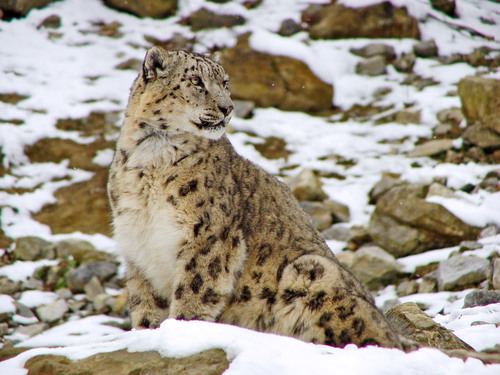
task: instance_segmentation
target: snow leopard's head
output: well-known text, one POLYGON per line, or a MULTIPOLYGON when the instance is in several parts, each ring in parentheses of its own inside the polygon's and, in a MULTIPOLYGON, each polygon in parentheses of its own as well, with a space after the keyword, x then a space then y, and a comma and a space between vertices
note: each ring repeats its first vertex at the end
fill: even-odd
POLYGON ((137 126, 152 127, 157 131, 175 134, 188 132, 203 136, 210 139, 219 139, 224 132, 224 128, 230 121, 234 107, 228 87, 229 78, 220 64, 216 63, 216 58, 184 51, 167 51, 160 47, 153 47, 147 53, 145 57, 142 70, 132 87, 127 113, 135 118, 137 126))

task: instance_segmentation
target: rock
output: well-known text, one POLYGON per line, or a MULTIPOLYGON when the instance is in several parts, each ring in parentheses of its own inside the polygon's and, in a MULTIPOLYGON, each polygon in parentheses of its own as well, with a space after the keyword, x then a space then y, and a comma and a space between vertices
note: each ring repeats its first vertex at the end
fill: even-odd
POLYGON ((413 18, 409 16, 405 8, 396 8, 389 1, 385 1, 377 4, 359 8, 349 8, 342 5, 332 4, 324 6, 312 17, 309 31, 312 39, 332 39, 355 38, 411 38, 420 39, 420 34, 417 21, 413 18))
POLYGON ((42 322, 38 323, 37 323, 26 326, 20 326, 13 332, 16 334, 21 334, 30 337, 37 335, 41 333, 49 328, 49 324, 42 322))
POLYGON ((343 251, 335 255, 338 261, 339 261, 342 266, 350 270, 352 266, 356 257, 355 252, 351 251, 343 251))
POLYGON ((381 75, 386 73, 386 62, 384 57, 378 55, 369 58, 363 61, 357 62, 355 69, 356 73, 361 75, 374 76, 381 75))
POLYGON ((302 30, 301 26, 291 19, 285 19, 281 24, 278 33, 283 36, 290 36, 302 31, 302 30))
POLYGON ((425 58, 432 57, 437 57, 438 55, 438 51, 437 46, 434 40, 430 40, 426 41, 420 42, 414 45, 413 50, 416 56, 425 58))
POLYGON ((328 200, 324 202, 325 206, 329 209, 334 223, 341 222, 349 222, 350 220, 350 216, 349 207, 346 205, 337 201, 333 200, 328 200))
POLYGON ((418 110, 411 108, 405 108, 395 114, 395 120, 393 120, 397 123, 404 124, 420 124, 420 110, 418 110))
POLYGON ((50 304, 38 307, 36 310, 37 315, 42 322, 50 323, 54 323, 60 320, 69 309, 68 305, 64 299, 60 299, 50 304))
POLYGON ((0 277, 0 294, 10 295, 14 295, 17 292, 21 290, 21 282, 17 282, 13 281, 6 277, 0 277))
POLYGON ((491 137, 495 138, 494 144, 497 145, 500 134, 500 80, 496 79, 491 79, 473 76, 469 76, 460 80, 458 86, 458 93, 460 97, 462 105, 462 111, 466 119, 469 126, 477 126, 477 132, 483 131, 488 134, 484 138, 476 139, 472 135, 468 135, 469 140, 473 143, 481 147, 488 147, 487 137, 491 137), (480 145, 484 142, 485 146, 480 145))
POLYGON ((391 189, 396 186, 405 184, 405 182, 399 179, 398 176, 386 173, 384 173, 381 178, 374 186, 369 192, 370 202, 372 204, 376 203, 379 197, 380 197, 384 194, 391 189))
POLYGON ((445 124, 449 124, 455 127, 458 127, 463 122, 464 118, 464 117, 460 108, 451 108, 449 109, 443 110, 437 113, 437 118, 439 122, 445 124))
POLYGON ((481 239, 497 235, 498 234, 500 234, 500 228, 499 228, 495 225, 492 224, 487 226, 482 230, 481 231, 478 237, 480 239, 481 239))
POLYGON ((462 241, 459 245, 459 252, 469 251, 472 250, 481 249, 483 246, 484 245, 477 241, 462 241))
POLYGON ((30 261, 35 260, 42 256, 42 253, 51 245, 49 242, 37 237, 27 236, 29 237, 20 237, 15 240, 15 245, 14 254, 18 260, 30 261))
POLYGON ((95 251, 95 247, 87 241, 76 239, 68 239, 59 241, 54 245, 57 257, 61 258, 65 258, 71 256, 76 252, 83 251, 95 251))
POLYGON ((428 316, 413 302, 407 302, 396 306, 392 308, 385 314, 388 320, 397 331, 413 339, 423 346, 436 348, 441 350, 458 349, 463 349, 473 351, 475 350, 456 336, 449 330, 435 322, 428 316))
POLYGON ((128 305, 128 292, 126 288, 124 288, 121 294, 117 296, 112 307, 112 311, 113 313, 121 316, 122 314, 126 312, 128 305))
POLYGON ((441 139, 437 140, 431 140, 417 146, 411 151, 406 154, 410 157, 420 157, 431 156, 439 154, 447 151, 453 148, 453 144, 452 140, 448 139, 441 139))
POLYGON ((500 290, 500 258, 496 258, 493 263, 492 282, 493 288, 497 290, 500 290))
POLYGON ((433 8, 446 14, 452 17, 456 17, 455 9, 456 7, 455 0, 431 0, 431 4, 433 8))
POLYGON ((130 58, 115 66, 115 69, 120 70, 131 70, 139 72, 142 67, 143 61, 139 59, 134 58, 130 58))
POLYGON ((462 290, 473 285, 476 285, 487 279, 490 271, 489 267, 490 267, 488 260, 474 256, 455 255, 448 259, 440 262, 437 271, 438 287, 439 291, 445 291, 462 290))
POLYGON ((388 283, 395 277, 401 267, 396 261, 394 257, 386 252, 378 246, 364 246, 355 252, 350 269, 356 277, 366 285, 370 289, 375 290, 388 283))
POLYGON ((164 358, 157 351, 139 352, 129 352, 125 350, 97 354, 77 361, 72 361, 62 356, 44 355, 33 357, 26 362, 25 367, 31 375, 54 374, 97 374, 104 375, 127 374, 167 374, 214 375, 222 373, 230 366, 223 349, 211 349, 183 358, 164 358))
POLYGON ((381 43, 374 43, 368 45, 361 48, 354 48, 350 49, 350 52, 356 55, 366 58, 377 56, 383 56, 386 62, 389 62, 395 59, 396 54, 392 46, 381 43))
POLYGON ((150 1, 134 0, 104 0, 104 2, 108 7, 126 12, 140 17, 165 18, 175 14, 177 7, 177 0, 154 0, 150 1))
POLYGON ((310 215, 312 219, 317 230, 320 231, 324 230, 328 228, 332 225, 333 221, 331 210, 324 204, 320 202, 301 201, 300 205, 305 212, 310 215))
POLYGON ((31 9, 36 8, 42 8, 50 3, 56 0, 0 0, 0 9, 3 13, 12 15, 16 17, 22 17, 26 16, 31 9))
POLYGON ((335 224, 327 229, 323 230, 321 233, 326 240, 332 240, 343 241, 347 242, 351 237, 350 227, 347 225, 340 223, 339 224, 335 224))
POLYGON ((414 53, 410 53, 406 54, 403 54, 393 61, 393 65, 396 70, 402 73, 411 73, 413 70, 414 64, 415 66, 416 57, 414 53))
POLYGON ((93 263, 85 264, 69 272, 66 279, 68 286, 73 293, 82 292, 85 286, 95 275, 101 283, 107 280, 115 274, 117 269, 117 265, 113 263, 107 262, 95 262, 93 263))
POLYGON ((220 61, 231 78, 230 85, 233 99, 240 100, 250 100, 260 107, 268 107, 273 106, 283 110, 314 112, 332 109, 333 87, 323 82, 314 75, 304 63, 284 56, 276 56, 251 50, 248 43, 248 34, 240 37, 236 46, 222 51, 220 61))
POLYGON ((85 284, 84 289, 84 291, 89 301, 94 301, 97 296, 105 293, 102 285, 97 276, 93 275, 89 282, 85 284))
POLYGON ((418 288, 418 293, 435 293, 437 290, 437 282, 436 278, 437 276, 437 272, 434 272, 429 275, 424 276, 421 281, 418 288))
POLYGON ((35 315, 32 310, 23 304, 17 301, 15 301, 16 310, 16 314, 21 316, 25 318, 34 318, 37 320, 35 315))
POLYGON ((496 149, 500 148, 500 134, 486 126, 485 124, 481 123, 477 123, 467 127, 462 136, 467 141, 482 148, 487 149, 496 149))
POLYGON ((251 118, 253 115, 253 111, 255 108, 255 104, 253 101, 243 100, 235 100, 233 101, 234 105, 234 115, 237 117, 245 119, 251 118))
POLYGON ((500 291, 490 290, 474 290, 466 295, 463 307, 465 308, 479 306, 484 306, 490 304, 496 303, 500 303, 500 291))
POLYGON ((8 332, 9 325, 6 323, 0 323, 0 337, 4 337, 8 332))
POLYGON ((433 182, 429 187, 426 197, 427 198, 434 196, 437 196, 449 198, 457 198, 457 197, 453 191, 453 190, 446 187, 438 183, 433 182))
POLYGON ((238 15, 221 15, 214 13, 209 10, 202 8, 194 12, 189 15, 185 22, 191 26, 192 31, 198 31, 212 28, 231 27, 244 24, 245 20, 242 16, 238 15))
POLYGON ((405 184, 395 186, 384 194, 377 200, 376 208, 371 217, 369 225, 369 232, 374 242, 397 258, 422 252, 431 249, 447 247, 456 245, 462 241, 476 239, 479 232, 479 228, 472 227, 460 220, 445 208, 439 204, 425 201, 427 186, 419 184, 405 184))
POLYGON ((318 177, 309 169, 303 169, 297 176, 290 178, 285 179, 286 183, 291 190, 294 196, 300 201, 322 201, 328 198, 326 194, 322 189, 322 185, 318 177))
POLYGON ((51 15, 46 18, 38 25, 37 29, 45 28, 56 29, 60 27, 61 25, 61 20, 59 16, 57 15, 51 15))
POLYGON ((414 280, 405 280, 398 284, 398 285, 396 289, 396 293, 398 297, 401 297, 411 295, 417 293, 419 287, 418 283, 414 280))

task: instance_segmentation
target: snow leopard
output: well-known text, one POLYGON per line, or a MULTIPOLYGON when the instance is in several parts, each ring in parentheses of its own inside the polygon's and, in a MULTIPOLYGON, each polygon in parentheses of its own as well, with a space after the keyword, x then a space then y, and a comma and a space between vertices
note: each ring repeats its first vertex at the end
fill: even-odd
POLYGON ((399 337, 376 306, 370 292, 336 258, 286 185, 235 151, 224 131, 235 111, 229 88, 229 78, 216 56, 153 47, 146 54, 141 71, 133 83, 114 157, 109 173, 108 192, 113 219, 114 237, 126 264, 126 281, 132 325, 136 329, 158 327, 165 319, 200 320, 230 324, 258 331, 290 336, 309 342, 341 347, 351 343, 361 346, 373 345, 401 348, 399 337))

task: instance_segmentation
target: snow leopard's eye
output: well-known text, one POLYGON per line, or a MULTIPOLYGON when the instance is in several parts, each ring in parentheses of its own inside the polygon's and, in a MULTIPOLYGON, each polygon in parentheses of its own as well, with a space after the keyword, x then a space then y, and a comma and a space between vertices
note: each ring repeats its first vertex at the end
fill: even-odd
POLYGON ((200 77, 196 76, 194 78, 193 76, 190 80, 193 85, 201 87, 204 87, 204 85, 200 77))

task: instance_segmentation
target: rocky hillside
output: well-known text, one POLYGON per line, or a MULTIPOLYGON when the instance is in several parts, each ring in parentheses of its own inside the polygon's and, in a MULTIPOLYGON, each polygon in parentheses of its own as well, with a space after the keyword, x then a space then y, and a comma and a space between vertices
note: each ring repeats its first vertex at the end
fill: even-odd
MULTIPOLYGON (((32 374, 72 372, 72 368, 94 368, 128 361, 122 373, 178 367, 177 373, 219 373, 238 362, 220 347, 179 360, 159 356, 157 347, 132 356, 124 345, 111 354, 52 356, 17 355, 30 347, 73 346, 83 343, 69 340, 75 322, 91 322, 94 342, 130 329, 121 260, 114 250, 105 185, 130 86, 140 68, 145 51, 153 45, 202 53, 220 51, 222 64, 231 77, 230 87, 237 108, 228 134, 237 151, 286 182, 340 261, 373 291, 378 303, 394 323, 422 345, 439 349, 452 356, 478 358, 485 363, 500 363, 500 91, 500 4, 496 1, 462 0, 418 1, 226 0, 158 1, 120 0, 0 1, 0 337, 0 358, 9 371, 25 364, 32 374), (457 324, 457 316, 478 314, 476 321, 457 324)), ((477 373, 495 373, 500 365, 480 365, 477 373)))

